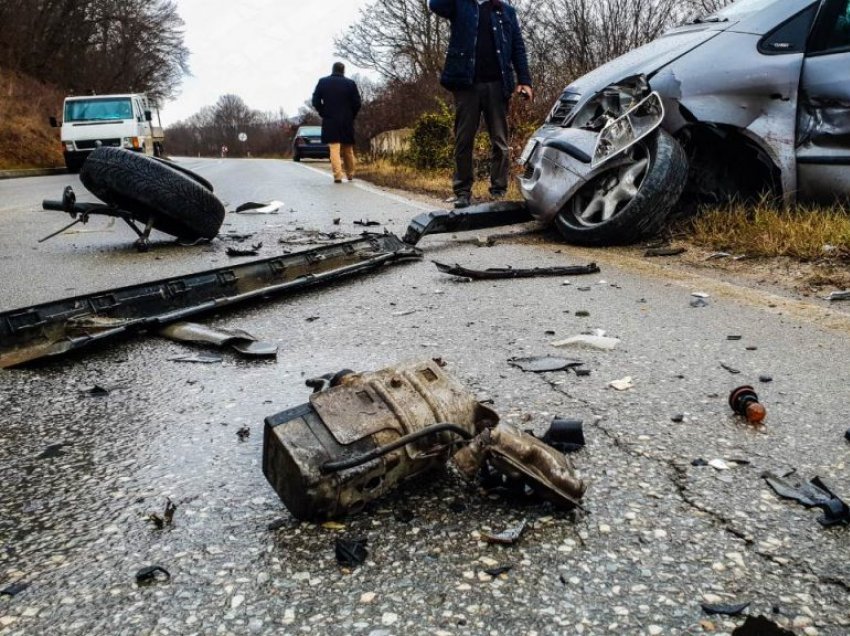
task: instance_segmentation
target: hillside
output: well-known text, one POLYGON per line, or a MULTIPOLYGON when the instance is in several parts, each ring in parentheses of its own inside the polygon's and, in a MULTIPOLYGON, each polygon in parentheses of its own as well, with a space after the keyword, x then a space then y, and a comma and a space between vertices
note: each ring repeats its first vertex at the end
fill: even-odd
POLYGON ((63 161, 58 130, 50 128, 47 118, 52 114, 60 118, 63 95, 59 90, 17 73, 11 73, 0 69, 0 169, 36 168, 62 166, 63 161))

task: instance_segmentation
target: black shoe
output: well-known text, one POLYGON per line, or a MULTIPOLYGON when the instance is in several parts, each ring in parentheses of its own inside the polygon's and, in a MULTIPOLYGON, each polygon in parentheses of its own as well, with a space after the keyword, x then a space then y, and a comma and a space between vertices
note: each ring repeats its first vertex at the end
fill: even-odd
POLYGON ((507 192, 503 190, 491 190, 490 192, 491 198, 495 201, 497 201, 505 199, 507 195, 507 192))
POLYGON ((461 209, 469 207, 471 205, 470 196, 468 195, 459 195, 456 200, 454 204, 454 209, 461 209))
POLYGON ((341 184, 342 182, 342 180, 340 179, 335 179, 334 182, 336 184, 341 184))

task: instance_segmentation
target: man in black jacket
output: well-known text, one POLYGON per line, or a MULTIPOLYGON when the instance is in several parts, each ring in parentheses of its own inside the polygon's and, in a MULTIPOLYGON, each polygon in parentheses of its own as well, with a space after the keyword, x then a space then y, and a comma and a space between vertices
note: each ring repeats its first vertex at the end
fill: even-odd
POLYGON ((335 183, 341 183, 344 173, 350 182, 354 178, 355 164, 354 146, 355 140, 354 121, 361 107, 361 99, 358 87, 355 82, 345 77, 345 66, 338 62, 333 65, 332 75, 323 78, 318 82, 312 98, 312 104, 322 118, 322 142, 329 145, 335 183))
POLYGON ((483 114, 491 142, 491 177, 490 194, 496 199, 504 197, 507 191, 510 165, 507 116, 509 99, 515 90, 529 100, 533 96, 526 50, 515 9, 505 0, 428 0, 431 11, 451 21, 451 33, 446 62, 440 83, 454 93, 456 110, 455 129, 455 156, 456 168, 453 186, 456 197, 455 208, 469 207, 474 176, 473 171, 474 140, 483 114))

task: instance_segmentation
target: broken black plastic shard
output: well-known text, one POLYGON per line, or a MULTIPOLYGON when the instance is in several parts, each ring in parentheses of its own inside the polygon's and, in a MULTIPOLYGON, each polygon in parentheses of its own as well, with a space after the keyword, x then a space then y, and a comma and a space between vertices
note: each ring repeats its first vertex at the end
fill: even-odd
POLYGON ((366 219, 354 220, 353 224, 366 227, 378 226, 382 225, 381 223, 376 221, 366 219))
POLYGON ((704 612, 709 615, 722 615, 735 616, 739 615, 751 605, 751 602, 744 602, 746 603, 734 604, 709 604, 703 603, 701 606, 704 612))
POLYGON ((415 245, 425 236, 430 234, 454 232, 503 226, 527 222, 533 220, 525 202, 510 201, 487 203, 473 206, 460 210, 439 210, 422 213, 411 220, 403 239, 408 245, 415 245))
POLYGON ((527 525, 527 520, 522 520, 519 524, 504 531, 496 534, 482 533, 482 536, 487 543, 506 545, 513 545, 519 541, 526 529, 527 525))
POLYGON ((406 509, 396 509, 394 512, 394 516, 396 520, 402 523, 410 523, 414 518, 415 516, 412 510, 406 509))
POLYGON ((679 413, 681 414, 676 414, 670 418, 673 423, 682 423, 684 420, 684 414, 679 413))
POLYGON ((754 617, 748 616, 745 622, 732 632, 732 636, 795 636, 794 632, 783 628, 763 616, 754 617))
POLYGON ((97 385, 96 385, 91 388, 86 390, 85 393, 90 397, 100 398, 109 396, 111 391, 107 388, 97 385))
POLYGON ((223 359, 220 355, 204 353, 196 353, 169 358, 169 361, 173 362, 186 363, 209 364, 222 363, 223 359))
POLYGON ((476 270, 463 267, 459 265, 450 266, 432 260, 440 272, 474 280, 485 280, 540 277, 570 276, 597 274, 602 270, 594 263, 583 266, 570 266, 524 269, 504 268, 491 268, 484 270, 476 270))
POLYGON ((720 366, 731 374, 736 375, 741 373, 741 371, 721 361, 720 366))
POLYGON ((227 247, 226 252, 227 256, 232 257, 257 256, 264 243, 260 242, 252 245, 250 249, 246 249, 231 247, 227 247))
POLYGON ((819 477, 815 477, 808 483, 792 483, 783 478, 769 471, 761 475, 779 497, 796 501, 807 508, 817 507, 825 513, 817 521, 825 527, 850 524, 850 507, 834 494, 830 490, 819 477))
POLYGON ((29 588, 30 584, 26 582, 22 581, 17 582, 13 583, 2 589, 0 589, 0 596, 14 597, 29 588))
POLYGON ((236 434, 240 442, 244 442, 248 440, 250 436, 251 432, 250 428, 246 426, 242 426, 241 428, 237 430, 236 434))
POLYGON ((58 443, 47 446, 36 458, 37 460, 50 459, 61 456, 65 455, 67 454, 61 450, 66 446, 71 444, 65 443, 58 443))
POLYGON ((576 452, 585 447, 586 443, 583 431, 583 421, 555 418, 551 423, 550 427, 541 439, 547 444, 565 454, 576 452))
POLYGON ((559 371, 571 368, 583 366, 583 362, 573 359, 569 359, 553 356, 533 356, 535 357, 515 358, 508 359, 509 364, 526 372, 538 373, 559 371))
POLYGON ((344 567, 354 568, 362 564, 368 557, 368 551, 366 547, 367 539, 355 539, 351 540, 341 539, 336 539, 335 554, 337 562, 344 567))
POLYGON ((762 383, 769 383, 773 381, 773 380, 772 376, 768 375, 760 375, 758 380, 762 383))
POLYGON ((591 375, 591 370, 589 369, 577 368, 572 368, 575 373, 577 377, 587 377, 591 375))
POLYGON ((513 565, 504 565, 490 568, 484 570, 484 573, 494 578, 506 573, 513 569, 513 565))
POLYGON ((171 576, 169 572, 164 567, 157 565, 152 565, 139 569, 135 575, 136 582, 141 585, 148 584, 158 581, 165 581, 170 580, 171 576))
POLYGON ((692 460, 691 465, 695 467, 704 467, 709 466, 709 463, 705 460, 701 458, 697 458, 697 459, 692 460))

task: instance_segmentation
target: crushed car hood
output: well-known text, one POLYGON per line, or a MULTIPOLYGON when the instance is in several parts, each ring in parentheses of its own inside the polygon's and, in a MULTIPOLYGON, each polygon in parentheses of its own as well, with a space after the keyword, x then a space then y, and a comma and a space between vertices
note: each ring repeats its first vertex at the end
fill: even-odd
MULTIPOLYGON (((729 27, 731 23, 723 23, 722 28, 715 24, 684 27, 670 32, 664 36, 621 56, 581 77, 566 88, 564 92, 581 95, 579 107, 599 92, 611 84, 633 75, 643 74, 649 76, 673 61, 716 36, 729 27)), ((579 111, 578 106, 573 112, 579 111)))

